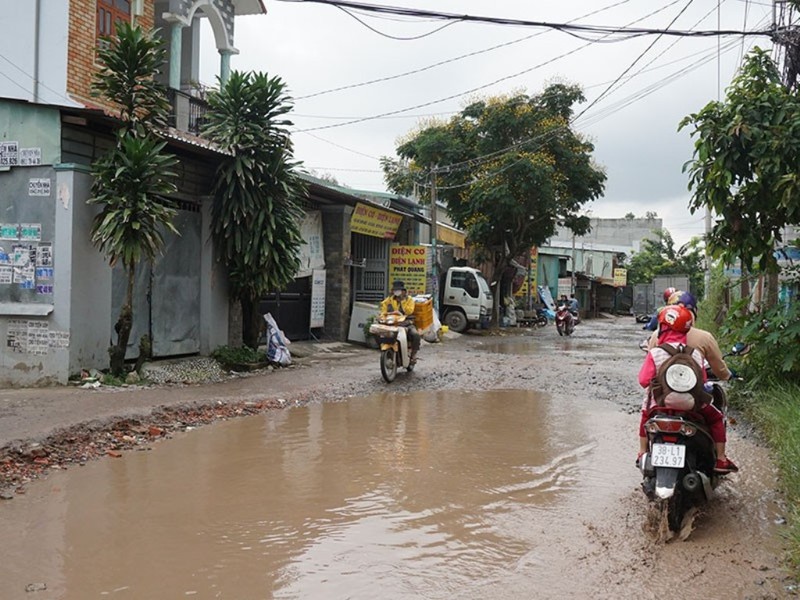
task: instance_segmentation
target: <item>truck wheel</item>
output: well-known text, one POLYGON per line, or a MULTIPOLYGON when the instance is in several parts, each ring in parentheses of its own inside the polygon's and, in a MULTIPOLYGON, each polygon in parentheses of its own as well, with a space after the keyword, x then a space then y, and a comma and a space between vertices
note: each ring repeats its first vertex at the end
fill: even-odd
POLYGON ((452 310, 445 315, 445 323, 448 327, 451 330, 458 333, 462 333, 467 330, 468 323, 465 314, 459 310, 452 310))

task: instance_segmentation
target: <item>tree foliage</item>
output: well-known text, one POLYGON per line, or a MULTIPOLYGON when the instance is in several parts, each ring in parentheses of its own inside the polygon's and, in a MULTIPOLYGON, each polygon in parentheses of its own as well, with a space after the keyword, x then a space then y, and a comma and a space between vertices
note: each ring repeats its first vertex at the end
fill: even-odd
POLYGON ((303 214, 298 201, 305 194, 305 187, 297 172, 299 165, 293 158, 293 149, 288 129, 292 123, 284 117, 293 108, 284 83, 280 78, 260 73, 247 73, 234 71, 219 91, 210 93, 205 135, 231 154, 219 166, 215 180, 211 232, 219 258, 227 267, 232 296, 241 302, 244 325, 243 338, 247 346, 256 348, 262 323, 258 308, 259 299, 269 291, 281 289, 293 279, 299 265, 298 251, 301 244, 300 224, 303 214))
POLYGON ((90 203, 99 205, 100 209, 93 222, 90 235, 92 241, 108 258, 111 265, 122 262, 128 278, 125 299, 116 324, 117 342, 109 348, 111 372, 115 375, 123 374, 125 356, 133 321, 132 303, 136 267, 143 260, 153 261, 163 247, 165 231, 177 232, 171 222, 176 213, 165 196, 175 191, 173 167, 177 160, 164 152, 165 142, 159 139, 154 128, 166 122, 169 106, 164 89, 154 79, 163 63, 164 50, 161 42, 137 26, 120 23, 117 27, 117 38, 110 40, 99 52, 99 58, 104 67, 96 77, 93 88, 95 93, 114 103, 122 124, 116 135, 116 142, 111 151, 94 162, 92 166, 93 182, 90 203))
POLYGON ((800 223, 800 173, 797 168, 800 158, 800 98, 782 84, 779 71, 767 52, 757 48, 748 54, 739 72, 728 89, 724 102, 710 102, 700 112, 688 116, 680 123, 680 128, 691 126, 695 138, 693 159, 683 167, 689 172, 689 188, 693 190, 690 206, 692 212, 709 207, 718 216, 708 239, 710 251, 730 264, 741 258, 743 267, 750 270, 755 262, 768 273, 777 273, 778 266, 773 254, 776 242, 781 242, 783 227, 800 223))
POLYGON ((496 269, 505 266, 511 257, 526 254, 530 247, 542 244, 563 224, 580 236, 589 230, 589 218, 579 214, 585 203, 599 197, 604 190, 605 174, 592 160, 593 145, 571 129, 572 106, 584 98, 578 86, 552 84, 539 95, 516 94, 473 102, 448 121, 430 124, 411 134, 397 149, 398 159, 384 158, 383 164, 387 185, 397 193, 412 193, 414 186, 429 185, 428 174, 435 168, 439 196, 456 225, 466 230, 470 244, 493 255, 496 269))
POLYGON ((657 275, 689 275, 691 291, 698 297, 702 297, 704 293, 704 259, 702 247, 697 237, 676 250, 671 234, 665 229, 654 230, 656 240, 644 239, 640 251, 633 254, 626 264, 628 281, 632 283, 650 283, 657 275))

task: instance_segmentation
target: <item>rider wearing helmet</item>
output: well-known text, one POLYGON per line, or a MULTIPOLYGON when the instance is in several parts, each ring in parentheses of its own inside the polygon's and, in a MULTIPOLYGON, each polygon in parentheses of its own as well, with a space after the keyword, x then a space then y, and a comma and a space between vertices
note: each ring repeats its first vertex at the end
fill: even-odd
MULTIPOLYGON (((407 316, 413 317, 415 305, 414 299, 408 295, 404 282, 400 280, 395 280, 392 285, 391 295, 382 301, 380 305, 380 311, 381 315, 393 312, 401 313, 407 316)), ((417 356, 420 346, 421 337, 414 325, 412 320, 408 320, 403 323, 409 340, 410 350, 410 363, 415 364, 417 360, 417 356)))
MULTIPOLYGON (((655 401, 649 389, 653 380, 656 376, 659 368, 671 355, 660 346, 665 345, 677 346, 681 345, 693 347, 692 358, 699 364, 705 379, 704 358, 702 352, 687 339, 693 329, 694 315, 690 309, 681 303, 675 303, 665 307, 658 315, 659 328, 657 334, 657 345, 650 349, 640 370, 638 383, 649 390, 642 404, 642 415, 639 430, 640 446, 637 464, 643 453, 647 451, 647 439, 644 427, 655 401)), ((708 425, 710 434, 715 444, 717 459, 714 470, 719 473, 726 473, 738 471, 738 467, 726 456, 726 427, 724 416, 718 408, 709 402, 698 410, 708 425)), ((694 297, 684 299, 688 302, 691 300, 695 306, 694 297)))
MULTIPOLYGON (((723 360, 722 353, 716 340, 711 333, 694 326, 687 332, 687 345, 700 350, 715 376, 723 382, 734 376, 723 360)), ((697 299, 689 292, 678 290, 669 296, 667 305, 680 305, 688 309, 696 319, 697 311, 697 299)), ((654 331, 648 342, 648 349, 655 347, 658 343, 658 334, 654 331)))
MULTIPOLYGON (((658 316, 659 312, 664 308, 662 307, 657 310, 651 317, 649 321, 642 329, 653 331, 657 330, 658 324, 658 316)), ((673 287, 667 287, 663 292, 662 297, 665 305, 669 304, 669 300, 671 296, 675 294, 677 290, 673 287)))

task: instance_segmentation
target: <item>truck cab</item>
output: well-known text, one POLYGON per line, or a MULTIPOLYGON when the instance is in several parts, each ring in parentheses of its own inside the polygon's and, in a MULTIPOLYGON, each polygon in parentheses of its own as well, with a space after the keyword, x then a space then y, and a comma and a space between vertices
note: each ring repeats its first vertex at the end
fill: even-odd
POLYGON ((476 269, 468 267, 450 267, 446 273, 440 288, 441 321, 452 330, 459 333, 466 331, 470 327, 486 327, 490 322, 493 303, 493 297, 488 283, 481 272, 476 269))

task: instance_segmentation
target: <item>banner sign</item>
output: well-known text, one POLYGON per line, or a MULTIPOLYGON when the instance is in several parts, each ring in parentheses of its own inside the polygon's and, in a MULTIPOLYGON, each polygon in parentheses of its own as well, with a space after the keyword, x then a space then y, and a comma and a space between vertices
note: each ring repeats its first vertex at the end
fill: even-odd
POLYGON ((623 287, 627 285, 627 270, 623 268, 615 268, 613 271, 613 285, 616 287, 623 287))
POLYGON ((532 299, 535 304, 539 301, 537 291, 538 252, 538 248, 533 246, 530 250, 530 257, 529 255, 530 265, 529 272, 530 278, 527 273, 521 285, 514 296, 519 297, 527 297, 529 280, 530 280, 530 288, 532 291, 532 299))
POLYGON ((376 207, 361 203, 357 203, 351 218, 350 224, 351 232, 386 239, 394 239, 399 226, 402 221, 402 215, 396 214, 376 207))
POLYGON ((396 280, 402 280, 407 288, 409 295, 426 294, 426 279, 428 247, 422 246, 392 245, 390 251, 389 276, 390 285, 396 280))
POLYGON ((312 270, 311 304, 310 321, 309 328, 320 328, 324 327, 325 315, 325 306, 326 270, 312 270))
POLYGON ((325 269, 325 262, 323 246, 323 236, 322 215, 321 211, 307 211, 301 224, 300 231, 303 241, 299 249, 298 255, 300 262, 295 278, 307 277, 312 275, 312 271, 325 269))

